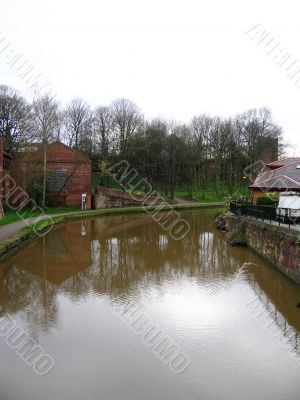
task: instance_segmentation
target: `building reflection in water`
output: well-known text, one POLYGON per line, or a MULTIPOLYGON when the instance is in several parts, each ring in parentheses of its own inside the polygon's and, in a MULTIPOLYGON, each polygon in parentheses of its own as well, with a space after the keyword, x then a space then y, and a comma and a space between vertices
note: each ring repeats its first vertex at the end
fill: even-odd
POLYGON ((106 295, 116 299, 134 292, 141 283, 148 285, 160 285, 179 277, 193 277, 199 285, 224 285, 236 278, 236 273, 245 261, 253 262, 257 266, 248 270, 244 277, 245 281, 261 302, 282 333, 289 336, 295 351, 299 351, 299 333, 300 329, 299 310, 294 306, 299 300, 299 288, 268 265, 257 256, 246 249, 231 248, 226 242, 221 233, 214 230, 211 217, 187 212, 186 216, 191 226, 188 236, 180 241, 174 241, 152 220, 151 216, 121 216, 101 218, 66 224, 55 229, 43 238, 30 243, 16 254, 3 263, 0 269, 0 297, 1 315, 8 314, 19 316, 26 321, 31 330, 47 332, 53 327, 59 326, 59 295, 65 295, 75 302, 91 293, 101 296, 106 295))

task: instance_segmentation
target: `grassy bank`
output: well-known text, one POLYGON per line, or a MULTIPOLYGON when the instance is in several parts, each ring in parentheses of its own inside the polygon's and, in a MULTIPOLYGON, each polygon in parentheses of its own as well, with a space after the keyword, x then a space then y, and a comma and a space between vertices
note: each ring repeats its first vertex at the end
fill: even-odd
MULTIPOLYGON (((224 198, 233 193, 228 186, 224 185, 220 185, 219 191, 216 191, 216 188, 211 186, 204 189, 194 189, 192 192, 192 196, 196 201, 208 203, 213 202, 220 202, 224 200, 224 198)), ((185 185, 181 185, 177 187, 175 192, 175 196, 183 199, 190 200, 189 193, 185 185)), ((92 192, 94 195, 96 191, 96 187, 100 185, 100 180, 99 173, 94 171, 92 174, 92 192)), ((246 197, 250 197, 250 193, 247 187, 241 184, 241 186, 234 188, 233 192, 238 191, 246 197)), ((113 179, 109 179, 109 187, 113 189, 117 189, 122 190, 122 187, 115 181, 113 179)), ((164 198, 164 192, 162 187, 157 186, 152 189, 160 194, 164 198)), ((145 194, 141 191, 137 190, 133 193, 140 195, 145 194)))
MULTIPOLYGON (((17 215, 16 211, 10 210, 9 209, 4 211, 4 216, 0 221, 0 226, 6 225, 17 221, 25 219, 35 217, 37 217, 42 213, 38 210, 25 209, 18 213, 17 215)), ((68 212, 79 211, 81 210, 77 207, 68 207, 64 206, 66 207, 55 207, 49 208, 44 212, 49 215, 50 215, 68 212)))

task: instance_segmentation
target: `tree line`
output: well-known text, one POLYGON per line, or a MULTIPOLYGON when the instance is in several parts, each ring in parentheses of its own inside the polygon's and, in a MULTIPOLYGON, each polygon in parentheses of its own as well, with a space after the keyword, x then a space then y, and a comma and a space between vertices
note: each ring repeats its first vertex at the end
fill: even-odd
MULTIPOLYGON (((29 143, 40 143, 44 145, 44 171, 46 177, 47 144, 53 141, 59 140, 90 157, 93 162, 93 170, 99 172, 99 184, 108 185, 109 181, 105 173, 106 169, 121 160, 126 160, 143 177, 147 179, 154 189, 158 190, 164 195, 174 199, 177 188, 184 188, 189 196, 213 188, 218 197, 223 195, 225 189, 230 193, 248 183, 244 176, 244 170, 251 171, 251 165, 260 160, 266 162, 277 158, 282 149, 282 129, 274 121, 270 110, 266 108, 248 110, 230 118, 223 118, 202 113, 192 118, 190 122, 185 124, 179 122, 160 119, 146 120, 142 112, 135 103, 127 99, 115 99, 111 104, 97 107, 92 109, 85 100, 78 98, 72 100, 63 108, 56 99, 46 96, 36 98, 30 103, 13 88, 1 84, 0 89, 0 131, 4 144, 4 150, 16 156, 20 155, 20 150, 29 143)), ((46 192, 46 178, 43 185, 46 192)))

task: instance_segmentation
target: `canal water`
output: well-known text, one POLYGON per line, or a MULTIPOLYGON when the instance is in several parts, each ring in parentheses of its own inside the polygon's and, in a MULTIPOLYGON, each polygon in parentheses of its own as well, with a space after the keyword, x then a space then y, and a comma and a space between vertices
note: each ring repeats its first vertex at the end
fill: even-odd
POLYGON ((216 211, 181 213, 190 225, 190 232, 183 240, 176 241, 148 215, 102 217, 63 225, 52 230, 49 234, 30 243, 0 265, 0 400, 7 400, 202 400, 210 399, 235 400, 300 400, 300 308, 296 306, 300 301, 300 288, 248 249, 230 247, 224 239, 223 233, 216 230, 213 222, 216 211), (38 356, 22 351, 28 343, 39 347, 38 356))

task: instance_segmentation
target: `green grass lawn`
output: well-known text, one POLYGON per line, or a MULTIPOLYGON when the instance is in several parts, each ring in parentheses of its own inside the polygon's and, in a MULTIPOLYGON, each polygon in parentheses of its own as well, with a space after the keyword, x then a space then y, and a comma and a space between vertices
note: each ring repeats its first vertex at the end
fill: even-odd
MULTIPOLYGON (((193 196, 197 202, 198 201, 202 203, 219 202, 224 200, 224 198, 230 194, 228 187, 221 187, 219 191, 219 196, 214 188, 208 188, 204 190, 193 190, 193 196)), ((190 200, 188 194, 187 188, 183 186, 176 188, 175 196, 183 199, 190 200)), ((100 180, 99 173, 93 170, 92 177, 92 194, 95 194, 95 189, 99 184, 100 180)), ((109 188, 122 190, 122 188, 117 182, 110 178, 109 188)), ((241 193, 246 197, 250 197, 250 193, 247 187, 241 187, 241 188, 234 189, 241 193)), ((159 193, 163 198, 163 191, 159 188, 154 188, 154 191, 159 193)), ((140 190, 135 190, 133 194, 141 195, 144 193, 140 190)))
MULTIPOLYGON (((194 190, 192 194, 193 198, 198 201, 207 203, 212 202, 216 202, 223 201, 225 197, 229 195, 230 193, 227 187, 222 190, 220 190, 218 196, 215 189, 198 190, 194 190)), ((176 197, 189 199, 188 198, 188 194, 187 190, 183 188, 180 188, 176 190, 176 197)), ((247 188, 238 188, 237 191, 249 197, 251 195, 250 194, 247 188)))
MULTIPOLYGON (((92 195, 95 195, 97 186, 101 186, 100 183, 100 177, 99 172, 95 171, 93 171, 92 174, 92 195)), ((110 178, 109 181, 109 187, 113 189, 118 189, 122 190, 122 188, 114 179, 110 178)))
MULTIPOLYGON (((5 210, 4 212, 4 216, 0 221, 0 226, 1 226, 24 219, 33 217, 41 215, 40 211, 34 211, 30 209, 24 209, 23 211, 22 209, 18 215, 16 211, 10 210, 5 210)), ((80 211, 80 207, 71 207, 63 206, 61 207, 50 207, 45 210, 45 214, 50 214, 48 215, 63 213, 67 212, 80 211)))
MULTIPOLYGON (((193 197, 196 202, 203 203, 207 203, 222 202, 229 193, 228 188, 224 188, 222 192, 220 189, 219 196, 217 196, 215 189, 197 190, 193 191, 193 197)), ((39 211, 35 211, 28 209, 21 210, 22 215, 18 215, 14 210, 6 209, 4 213, 4 217, 0 221, 0 226, 8 224, 24 219, 33 217, 41 215, 39 211)), ((59 207, 50 207, 44 212, 50 215, 64 213, 69 212, 80 211, 80 207, 72 207, 63 206, 59 207)), ((186 200, 190 200, 189 198, 187 189, 184 187, 180 187, 176 189, 175 197, 181 198, 186 200)), ((92 194, 95 194, 95 189, 99 184, 99 175, 97 172, 93 172, 92 177, 92 194)), ((112 179, 111 178, 109 187, 116 189, 122 190, 119 184, 112 179)), ((247 188, 240 188, 239 191, 245 195, 249 195, 249 192, 247 188)), ((143 191, 139 190, 135 190, 134 193, 139 195, 143 195, 143 191)), ((162 191, 158 188, 154 190, 159 193, 162 198, 163 196, 162 191)))

